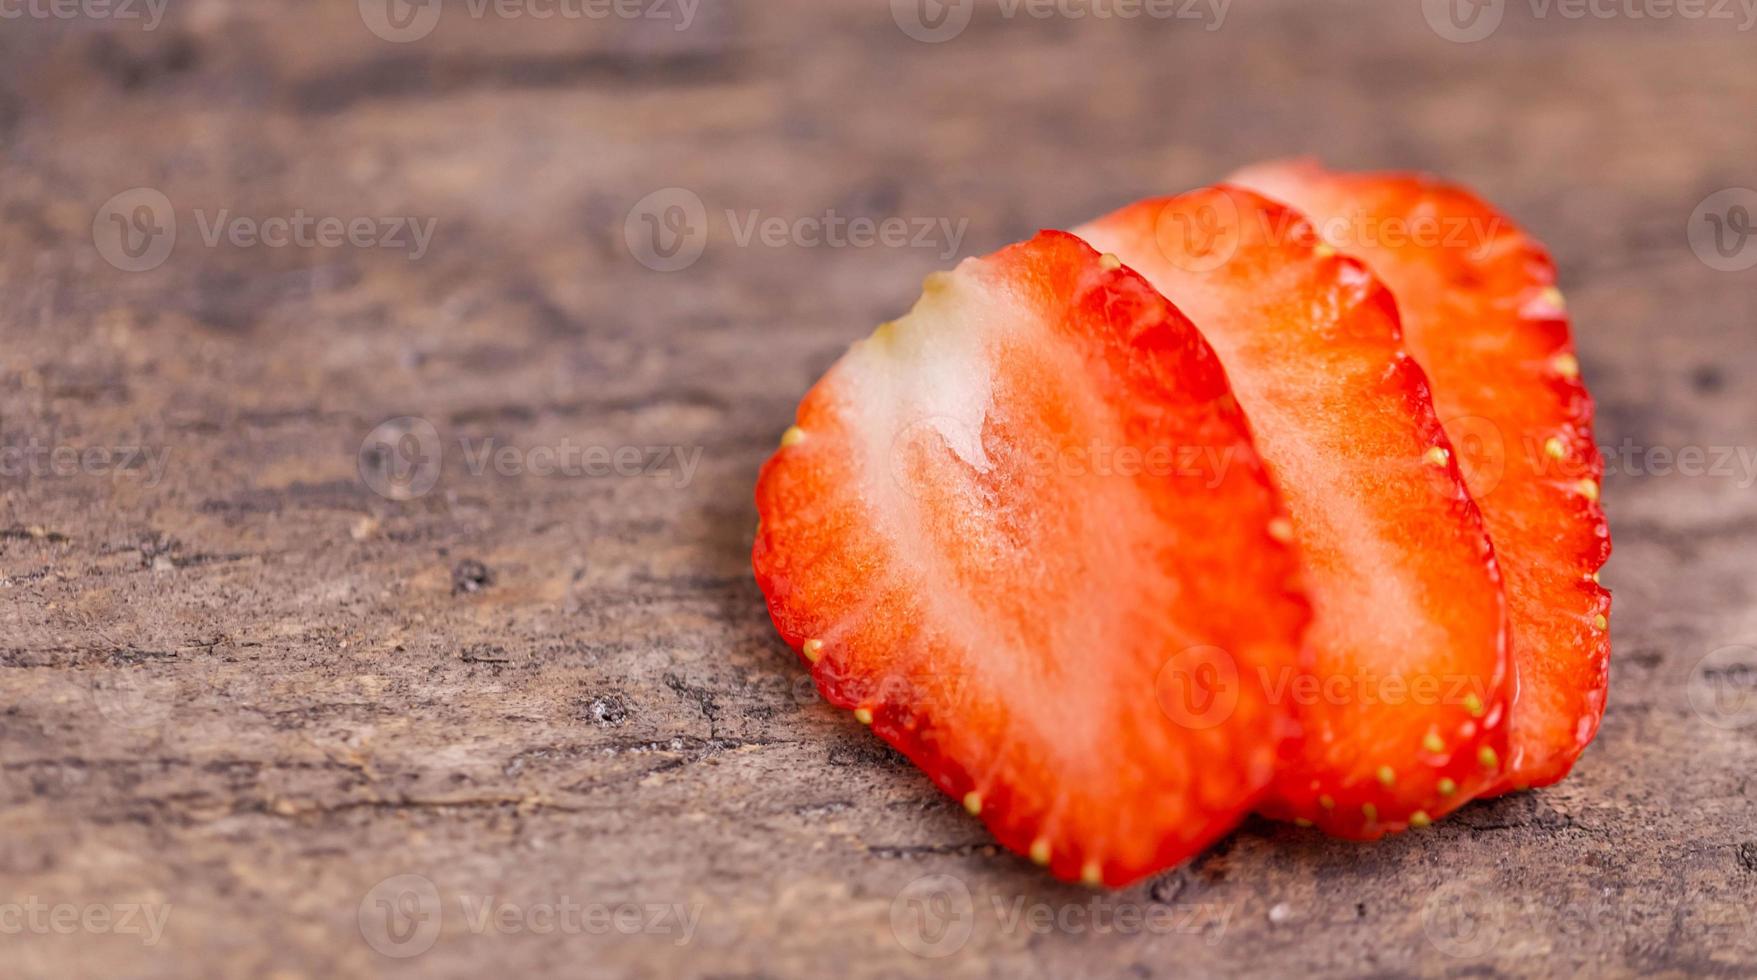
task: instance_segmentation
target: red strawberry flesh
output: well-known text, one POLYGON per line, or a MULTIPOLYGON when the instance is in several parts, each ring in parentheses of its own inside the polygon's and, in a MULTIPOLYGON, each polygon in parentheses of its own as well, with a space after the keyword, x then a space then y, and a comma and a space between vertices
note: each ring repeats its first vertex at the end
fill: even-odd
POLYGON ((1608 681, 1610 597, 1596 578, 1610 551, 1610 534, 1597 498, 1604 465, 1593 440, 1591 399, 1582 383, 1553 263, 1546 252, 1502 214, 1462 188, 1413 174, 1332 174, 1309 162, 1252 167, 1235 180, 1309 213, 1333 246, 1364 261, 1398 296, 1407 346, 1432 380, 1435 405, 1462 456, 1467 483, 1485 518, 1505 578, 1518 682, 1504 776, 1491 793, 1544 785, 1563 778, 1595 734, 1605 706, 1608 681))
POLYGON ((1282 771, 1266 813, 1316 823, 1333 834, 1368 838, 1431 820, 1489 786, 1504 751, 1509 678, 1502 590, 1482 518, 1467 493, 1429 396, 1427 379, 1400 344, 1398 314, 1390 293, 1359 262, 1322 247, 1300 214, 1246 191, 1220 187, 1178 197, 1139 202, 1076 231, 1094 246, 1120 256, 1188 314, 1218 352, 1290 513, 1292 538, 1304 561, 1314 616, 1308 639, 1316 665, 1314 677, 1293 679, 1271 694, 1297 707, 1305 730, 1300 755, 1282 771))
POLYGON ((764 466, 756 492, 761 521, 752 560, 778 631, 804 658, 829 702, 851 710, 983 820, 1000 842, 1065 878, 1118 886, 1182 861, 1225 832, 1260 800, 1291 724, 1254 679, 1298 670, 1298 636, 1308 617, 1291 552, 1272 531, 1284 519, 1218 361, 1191 324, 1141 278, 1067 233, 1048 233, 933 277, 913 312, 855 345, 806 396, 780 450, 764 466))

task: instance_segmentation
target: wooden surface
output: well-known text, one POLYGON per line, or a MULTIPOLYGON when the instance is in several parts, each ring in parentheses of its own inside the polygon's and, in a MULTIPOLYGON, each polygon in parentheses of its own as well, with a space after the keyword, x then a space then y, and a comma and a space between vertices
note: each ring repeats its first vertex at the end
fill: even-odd
MULTIPOLYGON (((1238 2, 1222 23, 1006 17, 987 4, 953 41, 913 41, 882 2, 707 1, 691 22, 472 19, 454 2, 430 37, 393 44, 367 30, 354 2, 172 2, 160 26, 13 18, 0 38, 0 447, 148 448, 131 469, 97 456, 0 477, 0 959, 8 975, 53 977, 948 976, 1748 975, 1757 968, 1757 726, 1733 725, 1752 672, 1694 670, 1712 650, 1757 642, 1753 463, 1691 476, 1661 471, 1649 449, 1749 447, 1757 410, 1756 273, 1714 271, 1686 243, 1693 208, 1713 191, 1757 184, 1757 37, 1725 21, 1567 19, 1515 1, 1494 37, 1468 45, 1438 38, 1416 2, 1238 2), (1062 886, 991 846, 982 828, 845 714, 825 707, 771 628, 748 568, 754 477, 807 386, 853 340, 910 305, 926 272, 1050 226, 1069 226, 1140 195, 1194 187, 1251 160, 1304 152, 1341 166, 1432 167, 1476 185, 1554 247, 1607 445, 1641 448, 1604 489, 1616 539, 1613 696, 1599 739, 1564 786, 1473 806, 1436 827, 1365 847, 1253 822, 1190 866, 1113 896, 1062 886), (432 220, 429 248, 241 246, 203 233, 225 214, 432 220), (749 212, 790 222, 831 212, 965 223, 958 248, 739 243, 749 212), (633 258, 645 196, 682 187, 704 203, 705 252, 683 271, 656 273, 633 258), (142 186, 164 194, 179 222, 175 247, 155 269, 119 270, 112 196, 142 186), (655 475, 534 474, 521 466, 590 447, 679 447, 696 465, 655 475), (423 475, 409 442, 361 454, 382 421, 424 418, 444 453, 430 493, 380 495, 365 477, 423 475), (627 933, 624 904, 685 909, 627 933), (1718 708, 1692 710, 1691 676, 1720 683, 1718 708), (471 467, 490 438, 513 463, 471 467), (162 936, 118 928, 163 914, 162 936)), ((669 221, 675 192, 645 212, 669 221)))

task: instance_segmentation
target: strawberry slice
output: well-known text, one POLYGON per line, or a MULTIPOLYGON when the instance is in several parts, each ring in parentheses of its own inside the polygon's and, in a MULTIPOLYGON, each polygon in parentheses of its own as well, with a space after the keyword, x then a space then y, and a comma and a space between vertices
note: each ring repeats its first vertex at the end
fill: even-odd
POLYGON ((1406 345, 1432 379, 1434 400, 1453 442, 1461 448, 1467 485, 1483 513, 1505 578, 1518 689, 1511 711, 1509 751, 1503 778, 1491 793, 1544 785, 1561 780, 1595 734, 1607 700, 1610 596, 1596 581, 1612 545, 1598 496, 1603 467, 1592 433, 1592 402, 1582 383, 1553 263, 1543 248, 1490 206, 1463 189, 1413 174, 1331 174, 1305 162, 1255 167, 1235 179, 1309 213, 1331 245, 1363 260, 1396 294, 1403 317, 1406 345))
POLYGON ((1480 514, 1469 497, 1428 395, 1426 377, 1400 346, 1397 312, 1390 293, 1357 261, 1320 246, 1310 225, 1296 212, 1246 191, 1223 187, 1131 205, 1076 232, 1097 247, 1117 254, 1187 312, 1219 354, 1292 519, 1290 533, 1305 563, 1314 618, 1307 639, 1315 659, 1314 676, 1268 686, 1273 697, 1296 705, 1305 730, 1302 752, 1278 777, 1268 813, 1314 822, 1334 834, 1366 838, 1430 821, 1486 788, 1496 775, 1504 748, 1509 679, 1502 587, 1480 514))
POLYGON ((931 278, 913 312, 854 346, 810 392, 756 487, 761 521, 752 561, 778 631, 805 659, 826 699, 854 713, 987 824, 997 840, 1067 878, 1118 886, 1187 858, 1226 831, 1260 799, 1293 722, 1258 685, 1256 676, 1299 672, 1299 635, 1309 615, 1292 553, 1272 532, 1285 521, 1218 360, 1190 323, 1139 277, 1067 233, 1050 232, 931 278))

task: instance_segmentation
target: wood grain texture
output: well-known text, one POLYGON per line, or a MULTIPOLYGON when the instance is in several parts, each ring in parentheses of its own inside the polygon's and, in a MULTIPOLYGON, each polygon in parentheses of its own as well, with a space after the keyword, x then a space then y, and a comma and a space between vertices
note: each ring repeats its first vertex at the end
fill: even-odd
POLYGON ((1721 727, 1752 675, 1720 670, 1723 715, 1692 710, 1689 679, 1710 651, 1755 642, 1754 275, 1711 270, 1685 241, 1692 208, 1719 188, 1757 185, 1755 37, 1727 21, 1569 19, 1514 1, 1493 38, 1465 45, 1436 37, 1417 2, 1239 2, 1218 22, 1010 17, 985 2, 960 37, 934 45, 906 37, 883 2, 704 2, 691 21, 478 19, 451 1, 430 37, 393 44, 368 31, 354 2, 171 2, 162 25, 11 19, 0 34, 0 446, 14 450, 0 485, 0 949, 8 975, 70 977, 850 976, 1747 975, 1757 969, 1757 725, 1721 727), (1136 197, 1208 183, 1244 162, 1311 152, 1335 165, 1434 168, 1479 186, 1555 249, 1607 447, 1634 446, 1603 490, 1616 536, 1613 696, 1600 738, 1563 786, 1476 805, 1425 831, 1362 847, 1267 823, 1251 823, 1190 866, 1113 896, 1063 887, 990 845, 980 826, 850 718, 823 705, 770 626, 748 570, 754 476, 806 387, 852 341, 909 306, 925 273, 1048 227, 1068 227, 1136 197), (431 220, 430 247, 253 247, 205 240, 225 214, 431 220), (740 244, 748 215, 793 220, 839 215, 944 219, 965 234, 910 248, 740 244), (624 241, 631 207, 672 186, 697 195, 708 218, 704 254, 677 273, 643 268, 624 241), (179 222, 175 248, 156 269, 125 273, 101 252, 112 196, 138 186, 163 192, 179 222), (426 419, 444 450, 432 492, 399 502, 363 479, 399 457, 360 452, 376 425, 399 416, 426 419), (519 466, 594 447, 678 448, 696 464, 653 475, 539 475, 519 466), (439 930, 419 956, 386 957, 367 940, 398 877, 439 930), (168 911, 157 944, 113 927, 33 925, 31 906, 168 911), (1695 477, 1664 471, 1650 450, 1692 448, 1746 455, 1695 477), (29 447, 149 449, 132 469, 95 455, 17 468, 29 447), (622 930, 624 905, 684 907, 694 925, 622 930), (521 465, 471 462, 490 439, 521 465))

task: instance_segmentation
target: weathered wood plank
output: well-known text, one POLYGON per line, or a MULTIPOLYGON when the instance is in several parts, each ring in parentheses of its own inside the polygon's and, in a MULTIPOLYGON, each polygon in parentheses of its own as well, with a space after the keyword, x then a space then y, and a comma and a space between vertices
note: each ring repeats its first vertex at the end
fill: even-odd
POLYGON ((161 936, 0 924, 8 972, 46 976, 452 976, 549 971, 598 976, 1194 975, 1539 973, 1742 975, 1757 969, 1755 727, 1717 728, 1690 706, 1689 678, 1710 650, 1757 640, 1748 555, 1757 526, 1751 454, 1699 476, 1660 473, 1648 450, 1750 446, 1753 274, 1713 271, 1685 243, 1686 221, 1710 191, 1757 184, 1751 35, 1723 22, 1570 20, 1513 3, 1498 34, 1474 45, 1438 39, 1413 3, 1238 3, 1221 22, 1008 19, 986 3, 964 35, 940 45, 911 41, 881 3, 705 3, 692 22, 475 20, 453 3, 431 37, 396 45, 366 31, 355 4, 174 3, 159 28, 17 19, 0 40, 0 446, 147 451, 0 478, 0 903, 169 910, 161 936), (1556 248, 1609 445, 1643 450, 1604 490, 1617 536, 1614 699, 1598 743, 1565 786, 1471 808, 1426 832, 1363 847, 1254 822, 1190 867, 1101 901, 1121 929, 1101 934, 1080 911, 1095 899, 992 850, 981 828, 848 718, 824 707, 770 628, 748 571, 753 476, 806 386, 849 342, 910 303, 923 273, 1047 226, 1067 226, 1132 197, 1208 182, 1241 162, 1303 151, 1339 164, 1433 167, 1478 184, 1556 248), (223 210, 228 217, 397 218, 433 229, 424 246, 274 248, 204 240, 223 210), (624 242, 631 207, 670 186, 699 197, 711 231, 699 262, 667 275, 642 267, 624 242), (156 269, 124 273, 94 244, 93 220, 114 194, 142 186, 162 192, 178 220, 175 248, 156 269), (737 241, 748 219, 823 216, 929 219, 923 247, 774 247, 737 241), (374 885, 400 874, 430 881, 444 931, 420 957, 386 958, 361 936, 385 921, 374 885), (419 454, 360 452, 380 422, 424 418, 443 454, 432 491, 407 501, 380 495, 362 475, 423 476, 419 454), (908 902, 948 874, 969 894, 967 939, 943 959, 908 902), (691 922, 627 935, 589 915, 544 928, 543 907, 684 906, 691 922), (626 446, 664 464, 653 474, 530 471, 626 446), (1011 916, 1042 903, 1060 918, 1043 934, 1011 916), (537 917, 473 921, 484 897, 537 917), (1463 909, 1483 928, 1454 943, 1447 911, 1463 909))

